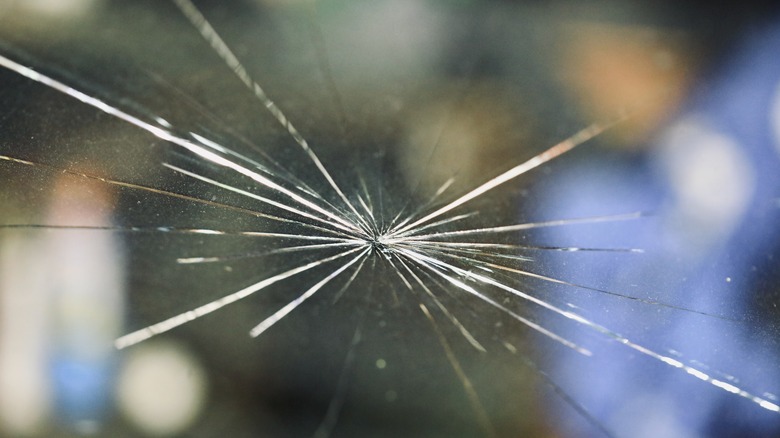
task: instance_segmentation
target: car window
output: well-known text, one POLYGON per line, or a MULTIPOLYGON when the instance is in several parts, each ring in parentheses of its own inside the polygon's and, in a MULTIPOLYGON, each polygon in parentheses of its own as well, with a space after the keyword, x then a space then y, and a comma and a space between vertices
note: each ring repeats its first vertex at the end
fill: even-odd
POLYGON ((767 7, 749 4, 733 15, 692 4, 388 1, 129 1, 0 2, 0 324, 0 430, 12 436, 133 435, 330 436, 769 436, 780 433, 777 258, 780 241, 780 65, 773 54, 780 40, 780 22, 767 7))

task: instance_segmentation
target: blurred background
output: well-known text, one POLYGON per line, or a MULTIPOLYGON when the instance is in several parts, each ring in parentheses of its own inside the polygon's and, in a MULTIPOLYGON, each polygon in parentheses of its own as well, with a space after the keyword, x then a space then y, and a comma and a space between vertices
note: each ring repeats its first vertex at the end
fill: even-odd
MULTIPOLYGON (((350 282, 335 282, 257 340, 246 335, 250 329, 335 269, 325 265, 141 344, 117 351, 114 339, 334 252, 284 253, 295 242, 231 235, 232 231, 311 232, 254 213, 291 214, 178 172, 171 165, 284 203, 280 196, 209 164, 148 132, 26 76, 6 62, 0 73, 0 435, 5 436, 649 436, 780 436, 778 343, 780 327, 777 251, 780 243, 780 41, 780 15, 771 2, 750 1, 719 8, 705 2, 586 1, 238 0, 193 2, 258 84, 297 128, 350 199, 369 201, 378 223, 430 211, 589 126, 628 118, 587 143, 452 212, 470 216, 437 229, 443 231, 643 212, 641 219, 567 224, 469 239, 496 246, 458 264, 581 315, 641 346, 700 371, 697 377, 625 346, 619 340, 486 286, 483 293, 520 315, 592 351, 586 357, 531 330, 510 316, 429 276, 424 282, 487 351, 476 350, 440 312, 432 326, 419 306, 437 307, 422 290, 409 291, 391 264, 372 259, 350 282), (227 235, 185 234, 174 229, 219 229, 227 235), (198 258, 218 257, 215 263, 186 262, 198 258), (487 269, 486 261, 516 270, 487 269)), ((333 206, 341 202, 306 154, 172 2, 89 0, 0 0, 0 55, 137 118, 188 139, 205 138, 262 167, 284 184, 319 193, 333 206)))

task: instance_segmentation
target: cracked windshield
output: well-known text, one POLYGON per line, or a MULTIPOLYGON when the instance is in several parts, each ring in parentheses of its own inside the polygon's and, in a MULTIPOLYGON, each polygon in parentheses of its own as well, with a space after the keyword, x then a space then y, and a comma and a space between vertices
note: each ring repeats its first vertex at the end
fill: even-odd
POLYGON ((745 1, 729 10, 706 2, 403 0, 138 0, 0 0, 0 435, 18 437, 139 436, 334 437, 623 437, 780 436, 780 226, 780 13, 768 2, 745 1))

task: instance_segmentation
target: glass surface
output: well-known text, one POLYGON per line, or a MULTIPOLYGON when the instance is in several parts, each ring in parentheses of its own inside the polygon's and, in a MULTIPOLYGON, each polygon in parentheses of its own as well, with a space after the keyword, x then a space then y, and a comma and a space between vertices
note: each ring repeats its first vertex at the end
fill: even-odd
POLYGON ((780 174, 780 16, 757 3, 732 14, 694 3, 646 5, 634 2, 338 1, 198 1, 2 0, 0 12, 0 434, 12 436, 667 436, 777 436, 780 432, 779 322, 780 174))

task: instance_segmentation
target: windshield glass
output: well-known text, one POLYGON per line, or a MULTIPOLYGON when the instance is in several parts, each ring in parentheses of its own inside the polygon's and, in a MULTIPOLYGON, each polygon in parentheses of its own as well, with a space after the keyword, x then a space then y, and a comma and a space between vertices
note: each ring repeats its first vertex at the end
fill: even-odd
POLYGON ((700 4, 614 2, 360 1, 5 1, 0 1, 0 360, 0 432, 15 436, 131 435, 332 436, 719 436, 780 434, 778 339, 780 216, 780 17, 758 3, 729 14, 700 4))

